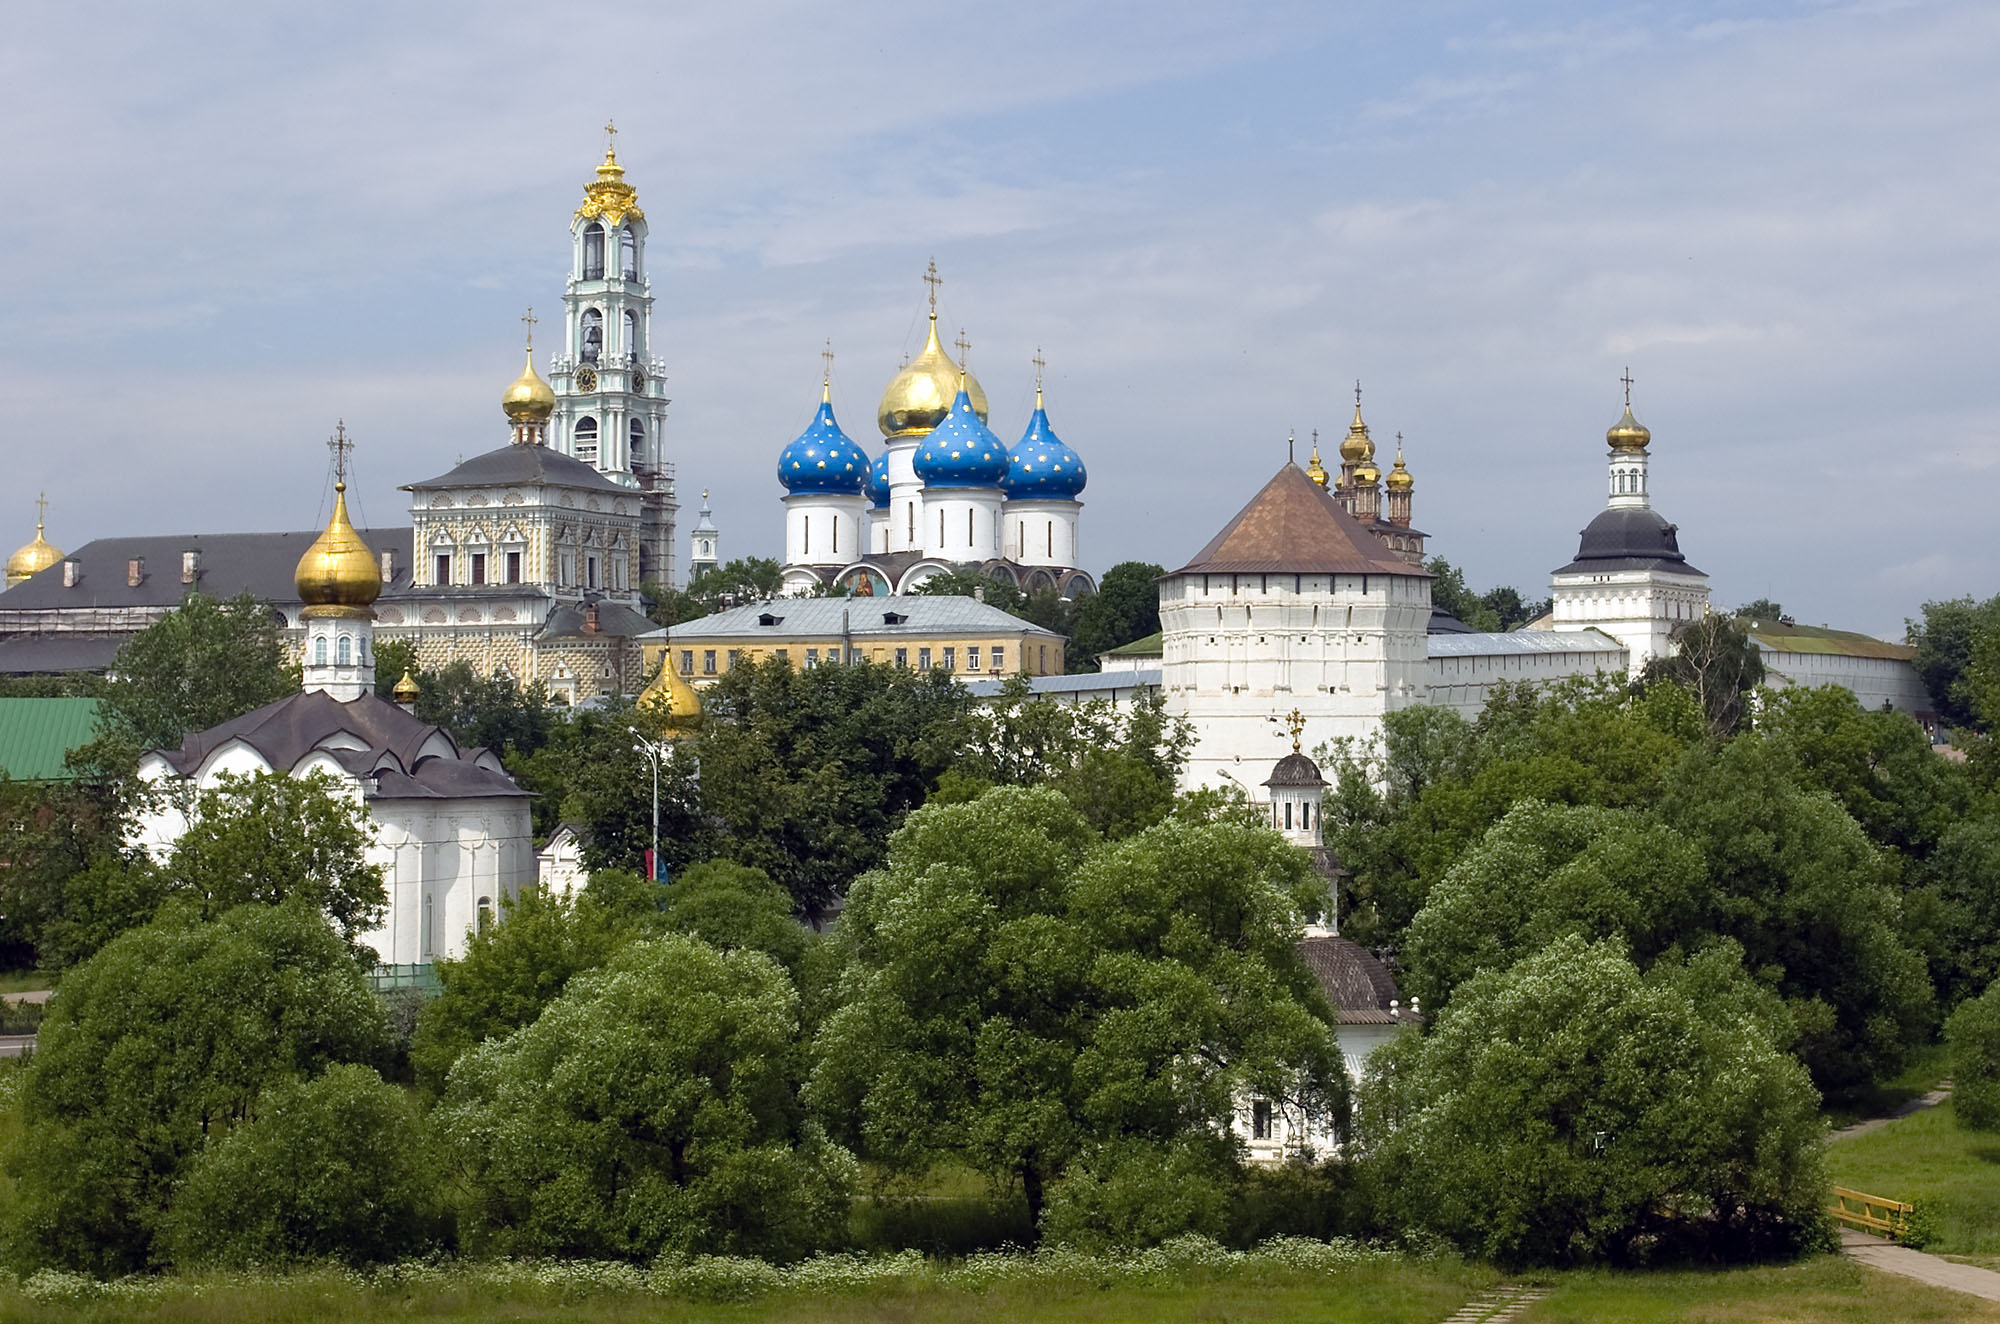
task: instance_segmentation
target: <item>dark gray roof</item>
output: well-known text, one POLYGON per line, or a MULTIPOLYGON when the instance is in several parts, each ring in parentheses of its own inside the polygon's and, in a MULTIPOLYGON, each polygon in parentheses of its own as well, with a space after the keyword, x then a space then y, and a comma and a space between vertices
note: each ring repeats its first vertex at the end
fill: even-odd
POLYGON ((1390 1003, 1401 998, 1393 978, 1380 960, 1348 939, 1336 936, 1303 938, 1296 948, 1316 979, 1342 1024, 1388 1024, 1407 1017, 1392 1017, 1390 1003))
MULTIPOLYGON (((146 607, 169 609, 179 604, 193 587, 212 597, 229 598, 245 592, 272 604, 293 605, 300 601, 293 577, 300 559, 322 529, 275 533, 202 533, 105 538, 91 541, 65 558, 79 564, 78 582, 66 588, 61 561, 0 595, 0 630, 4 630, 6 611, 146 607), (183 584, 181 572, 184 551, 199 551, 199 567, 194 585, 183 584), (128 584, 128 565, 134 558, 144 560, 142 581, 135 587, 128 584)), ((394 577, 384 588, 409 585, 412 529, 405 527, 359 530, 362 540, 379 557, 383 551, 393 551, 394 577)))
POLYGON ((442 731, 370 693, 345 703, 319 691, 291 695, 208 730, 188 735, 180 749, 158 753, 181 776, 191 775, 214 750, 237 739, 253 748, 273 769, 288 770, 325 741, 348 732, 367 747, 361 750, 339 749, 330 751, 341 765, 358 776, 378 775, 377 788, 369 794, 393 798, 527 796, 504 774, 473 763, 479 751, 463 752, 445 736, 457 756, 421 755, 424 746, 442 731))
POLYGON ((1432 635, 1456 633, 1470 633, 1472 628, 1442 608, 1433 607, 1427 627, 1427 633, 1432 635))
POLYGON ((1649 507, 1610 507, 1599 513, 1581 533, 1577 557, 1554 574, 1633 569, 1661 569, 1693 575, 1703 573, 1686 563, 1677 543, 1677 527, 1649 507))
POLYGON ((1325 786, 1325 780, 1317 764, 1309 757, 1295 750, 1278 761, 1270 777, 1262 784, 1267 787, 1300 787, 1325 786))
POLYGON ((586 630, 588 615, 587 605, 560 605, 551 611, 537 635, 541 639, 606 637, 623 638, 653 633, 661 628, 656 621, 629 607, 611 602, 597 602, 596 606, 597 622, 594 629, 586 630))
POLYGON ((27 634, 0 638, 0 674, 20 676, 72 672, 104 672, 109 670, 119 648, 133 636, 122 633, 59 632, 43 634, 27 634))
POLYGON ((402 490, 544 484, 637 495, 636 489, 627 489, 608 479, 588 464, 543 445, 511 444, 461 462, 454 469, 439 477, 402 486, 402 490))

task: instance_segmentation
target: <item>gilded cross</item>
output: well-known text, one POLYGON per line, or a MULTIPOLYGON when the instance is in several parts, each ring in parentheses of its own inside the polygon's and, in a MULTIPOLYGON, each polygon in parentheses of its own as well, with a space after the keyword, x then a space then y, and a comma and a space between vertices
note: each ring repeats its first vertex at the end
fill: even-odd
POLYGON ((336 485, 344 487, 345 474, 349 455, 355 444, 345 435, 344 420, 339 420, 337 424, 336 434, 328 439, 328 447, 333 456, 336 476, 336 485))
POLYGON ((830 385, 830 379, 831 365, 835 356, 831 349, 830 338, 828 338, 821 356, 825 364, 824 375, 825 384, 830 385))
POLYGON ((607 160, 615 159, 615 136, 617 132, 614 121, 608 120, 604 127, 607 134, 607 160))
POLYGON ((1292 736, 1294 754, 1301 751, 1301 739, 1305 724, 1305 719, 1299 709, 1295 707, 1285 720, 1292 736))
POLYGON ((38 510, 37 526, 39 531, 43 526, 45 519, 47 504, 45 489, 38 496, 36 503, 38 510))
POLYGON ((538 321, 533 312, 532 307, 529 307, 521 320, 527 328, 527 349, 532 351, 532 341, 533 327, 538 321))
POLYGON ((1031 361, 1036 369, 1036 409, 1042 408, 1043 376, 1043 371, 1046 365, 1041 348, 1038 344, 1035 356, 1031 361))
POLYGON ((1362 386, 1361 381, 1357 379, 1355 385, 1354 392, 1358 411, 1361 405, 1362 391, 1362 386))
POLYGON ((938 274, 934 258, 929 261, 928 269, 924 279, 930 287, 929 298, 931 317, 935 319, 937 303, 937 291, 942 282, 941 278, 938 274))
POLYGON ((962 327, 954 343, 959 350, 961 355, 960 362, 962 370, 966 367, 969 355, 970 343, 962 327))
POLYGON ((1620 379, 1624 386, 1624 399, 1625 405, 1629 410, 1631 394, 1631 389, 1634 380, 1630 375, 1629 364, 1625 369, 1620 379))

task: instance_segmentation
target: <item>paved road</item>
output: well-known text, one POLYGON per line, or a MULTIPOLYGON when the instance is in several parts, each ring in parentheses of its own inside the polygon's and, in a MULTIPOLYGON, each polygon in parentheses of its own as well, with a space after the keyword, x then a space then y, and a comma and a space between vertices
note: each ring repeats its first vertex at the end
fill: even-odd
POLYGON ((0 1036, 0 1058, 14 1058, 21 1057, 32 1051, 36 1042, 36 1036, 32 1035, 22 1036, 0 1036))
POLYGON ((1936 1286, 1991 1300, 2000 1301, 2000 1272, 1958 1263, 1902 1246, 1854 1229, 1842 1228, 1841 1233, 1842 1250, 1845 1254, 1868 1266, 1936 1286))

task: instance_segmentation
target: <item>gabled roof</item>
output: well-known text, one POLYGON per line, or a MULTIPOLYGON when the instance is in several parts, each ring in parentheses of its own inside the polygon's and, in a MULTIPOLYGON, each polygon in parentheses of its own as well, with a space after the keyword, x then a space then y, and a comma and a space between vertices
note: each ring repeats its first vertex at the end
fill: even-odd
POLYGON ((637 495, 636 490, 624 488, 603 475, 590 465, 543 445, 510 444, 461 462, 453 470, 436 478, 403 485, 401 490, 411 491, 444 488, 542 484, 637 495))
MULTIPOLYGON (((65 558, 78 564, 76 583, 66 588, 61 561, 0 595, 0 620, 11 610, 177 607, 193 588, 211 597, 227 599, 247 591, 259 600, 285 607, 300 603, 294 577, 301 556, 321 534, 323 528, 273 533, 201 533, 103 538, 89 542, 65 558), (199 552, 195 584, 182 583, 183 552, 199 552), (141 583, 130 585, 129 563, 143 560, 141 583)), ((394 577, 384 590, 409 585, 412 530, 407 524, 397 528, 358 530, 363 541, 377 555, 391 551, 394 577)))
POLYGON ((1430 573, 1401 560, 1302 471, 1289 461, 1194 558, 1174 573, 1274 573, 1385 574, 1428 578, 1430 573))

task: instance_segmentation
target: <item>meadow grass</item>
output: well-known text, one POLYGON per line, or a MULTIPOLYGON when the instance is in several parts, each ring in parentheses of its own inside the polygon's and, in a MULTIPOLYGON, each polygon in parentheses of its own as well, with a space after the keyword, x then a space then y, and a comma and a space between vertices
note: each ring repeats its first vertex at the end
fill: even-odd
POLYGON ((1905 1201, 1917 1206, 1924 1248, 1937 1253, 1976 1257, 2000 1257, 2000 1134, 1966 1130, 1958 1125, 1950 1102, 1897 1120, 1869 1134, 1833 1143, 1828 1149, 1827 1166, 1833 1183, 1880 1197, 1905 1201))
POLYGON ((1520 1324, 1818 1324, 1859 1324, 1876 1321, 1916 1324, 1932 1321, 2000 1321, 2000 1302, 1989 1302, 1874 1271, 1841 1256, 1825 1255, 1791 1265, 1696 1271, 1626 1272, 1597 1271, 1568 1273, 1550 1280, 1552 1294, 1521 1317, 1520 1324))
POLYGON ((1950 1073, 1949 1049, 1944 1044, 1928 1044, 1915 1048, 1900 1073, 1887 1081, 1873 1082, 1829 1098, 1823 1111, 1835 1130, 1866 1119, 1883 1116, 1935 1089, 1950 1073))

